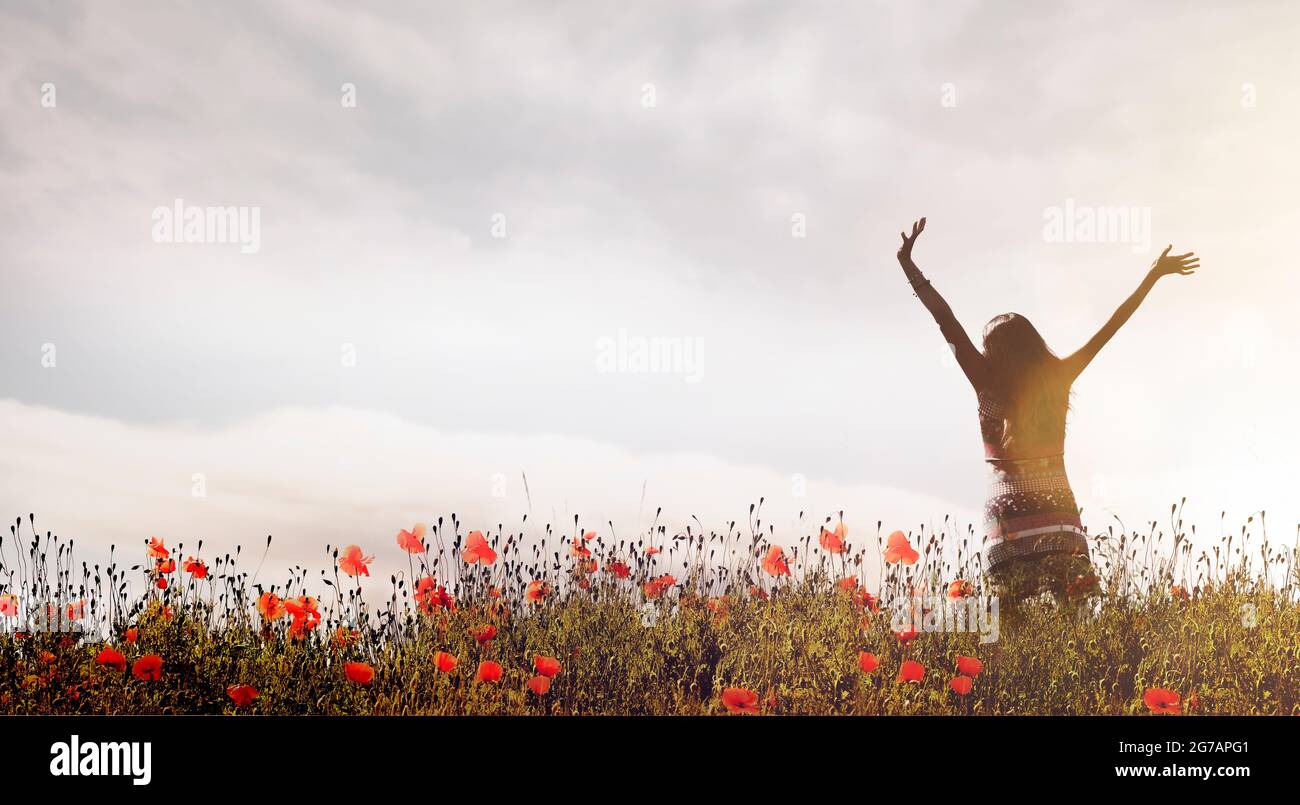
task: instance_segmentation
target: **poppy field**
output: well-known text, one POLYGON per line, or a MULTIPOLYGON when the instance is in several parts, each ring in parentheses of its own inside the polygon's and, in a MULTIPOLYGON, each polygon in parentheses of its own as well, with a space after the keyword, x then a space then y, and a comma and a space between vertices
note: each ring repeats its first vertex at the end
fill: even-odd
POLYGON ((1300 602, 1296 544, 1271 544, 1261 516, 1208 542, 1185 532, 1177 506, 1166 523, 1132 533, 1111 529, 1090 538, 1092 559, 1032 595, 1011 599, 982 570, 979 539, 969 526, 908 531, 827 518, 798 535, 782 535, 761 520, 759 503, 744 524, 711 532, 654 525, 632 538, 574 520, 564 528, 468 529, 455 518, 395 527, 385 536, 322 549, 318 563, 271 581, 260 574, 273 540, 212 555, 203 543, 151 536, 130 547, 115 546, 107 566, 77 561, 74 542, 38 529, 35 517, 19 518, 0 545, 0 714, 509 714, 643 715, 848 714, 1300 714, 1300 602), (955 621, 951 614, 978 610, 991 630, 955 621))

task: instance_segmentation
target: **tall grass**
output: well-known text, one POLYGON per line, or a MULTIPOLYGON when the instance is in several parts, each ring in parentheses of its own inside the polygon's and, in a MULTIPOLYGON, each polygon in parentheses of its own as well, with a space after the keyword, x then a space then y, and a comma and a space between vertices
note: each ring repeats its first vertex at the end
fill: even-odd
POLYGON ((843 531, 843 548, 832 537, 841 519, 812 524, 793 540, 761 520, 761 501, 742 525, 709 532, 694 525, 674 534, 658 522, 633 538, 617 537, 612 524, 588 531, 576 517, 571 528, 482 534, 495 562, 466 564, 468 532, 455 517, 433 523, 398 564, 362 563, 342 546, 325 546, 324 569, 295 566, 275 583, 260 577, 271 538, 255 550, 203 557, 203 543, 155 546, 112 547, 106 567, 76 561, 73 542, 37 529, 35 517, 17 519, 0 550, 0 713, 675 714, 754 712, 789 714, 1121 714, 1153 710, 1143 695, 1156 688, 1174 691, 1178 713, 1300 714, 1300 615, 1296 545, 1271 544, 1261 515, 1209 542, 1183 527, 1180 506, 1172 507, 1168 523, 1129 531, 1120 524, 1090 538, 1094 567, 1068 580, 1065 594, 1001 602, 997 642, 970 631, 912 632, 897 613, 910 601, 926 595, 922 618, 952 595, 982 602, 991 591, 974 530, 949 524, 905 535, 919 557, 914 564, 884 562, 888 536, 881 527, 843 531), (905 660, 921 664, 920 681, 899 681, 905 660), (978 658, 980 665, 958 674, 958 657, 978 658), (971 680, 969 694, 949 683, 961 676, 971 680), (162 660, 156 675, 141 658, 162 660))

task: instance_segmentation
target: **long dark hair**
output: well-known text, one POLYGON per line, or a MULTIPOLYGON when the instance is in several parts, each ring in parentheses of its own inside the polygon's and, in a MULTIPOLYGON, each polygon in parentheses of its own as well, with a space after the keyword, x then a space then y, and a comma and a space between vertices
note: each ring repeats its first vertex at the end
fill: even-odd
POLYGON ((995 395, 1006 409, 1003 430, 1003 447, 1009 450, 1054 445, 1064 438, 1066 414, 1069 406, 1069 385, 1062 370, 1062 363, 1029 320, 1017 313, 1004 313, 990 320, 983 332, 983 350, 991 372, 995 395))

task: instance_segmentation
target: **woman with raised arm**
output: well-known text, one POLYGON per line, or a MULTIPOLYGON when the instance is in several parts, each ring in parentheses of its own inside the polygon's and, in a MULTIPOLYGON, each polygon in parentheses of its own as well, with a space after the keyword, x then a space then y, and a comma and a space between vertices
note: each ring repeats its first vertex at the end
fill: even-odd
POLYGON ((897 257, 914 291, 933 316, 977 396, 980 427, 992 478, 989 496, 984 509, 987 570, 1016 597, 1049 590, 1060 595, 1069 583, 1088 567, 1088 548, 1075 499, 1066 475, 1063 454, 1071 384, 1138 307, 1160 277, 1171 274, 1192 275, 1199 264, 1193 253, 1170 255, 1170 246, 1155 260, 1140 286, 1081 349, 1063 359, 1056 356, 1027 318, 1011 312, 994 317, 983 329, 983 351, 976 349, 948 305, 912 261, 912 250, 927 221, 924 217, 914 224, 910 238, 904 231, 897 257))

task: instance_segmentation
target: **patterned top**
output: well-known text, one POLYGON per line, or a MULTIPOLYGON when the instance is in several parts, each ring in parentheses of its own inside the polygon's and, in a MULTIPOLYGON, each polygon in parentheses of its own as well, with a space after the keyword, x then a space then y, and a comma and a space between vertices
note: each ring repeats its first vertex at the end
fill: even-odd
POLYGON ((1016 462, 1044 458, 1055 458, 1064 454, 1064 441, 1043 445, 1041 448, 1029 451, 1028 455, 1015 455, 1004 446, 1007 406, 992 393, 986 390, 977 391, 980 429, 984 445, 986 461, 995 462, 1016 462))
POLYGON ((988 497, 984 509, 985 535, 995 543, 989 558, 991 567, 1015 555, 1062 549, 1062 545, 1073 552, 1086 551, 1086 545, 1075 499, 1066 475, 1063 456, 1063 441, 1039 446, 1029 451, 1009 450, 1003 446, 1007 406, 990 392, 980 390, 978 394, 980 426, 991 473, 988 497))

